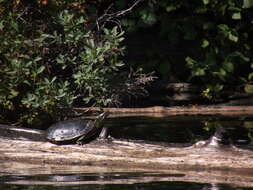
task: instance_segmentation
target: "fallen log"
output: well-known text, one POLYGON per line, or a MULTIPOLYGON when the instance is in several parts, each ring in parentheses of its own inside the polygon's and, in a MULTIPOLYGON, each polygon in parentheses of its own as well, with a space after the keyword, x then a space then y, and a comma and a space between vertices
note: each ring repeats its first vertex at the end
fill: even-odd
MULTIPOLYGON (((46 173, 83 172, 153 172, 163 174, 183 174, 180 180, 185 181, 195 180, 196 182, 215 183, 231 183, 242 186, 253 186, 253 151, 230 146, 225 146, 220 148, 209 146, 196 146, 182 147, 159 144, 154 144, 145 142, 113 139, 104 142, 94 141, 88 144, 82 146, 78 145, 55 145, 50 143, 45 140, 43 131, 0 125, 0 150, 1 172, 18 173, 26 172, 30 174, 36 171, 39 173, 46 173), (35 170, 37 166, 40 170, 35 170)), ((160 181, 169 180, 179 180, 179 178, 163 177, 156 176, 155 178, 148 179, 160 181)), ((105 178, 104 183, 108 183, 105 178)))
POLYGON ((108 111, 112 113, 116 116, 123 115, 141 115, 145 114, 158 116, 156 115, 160 115, 160 117, 162 117, 172 115, 215 115, 219 114, 224 115, 252 115, 253 113, 253 106, 218 106, 220 105, 215 106, 193 105, 191 106, 174 106, 170 107, 158 106, 151 107, 137 108, 109 108, 91 107, 87 108, 79 107, 72 108, 72 110, 81 112, 102 111, 108 111))

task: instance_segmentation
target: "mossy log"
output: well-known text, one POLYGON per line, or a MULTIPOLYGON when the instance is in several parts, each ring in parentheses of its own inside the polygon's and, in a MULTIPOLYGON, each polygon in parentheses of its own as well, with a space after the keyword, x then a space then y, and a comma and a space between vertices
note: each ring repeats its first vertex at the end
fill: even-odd
MULTIPOLYGON (((92 172, 90 173, 103 172, 153 172, 163 174, 183 174, 180 178, 176 177, 169 177, 165 175, 159 175, 151 177, 142 178, 137 182, 160 181, 192 181, 204 183, 230 183, 241 186, 253 186, 253 151, 230 146, 219 147, 207 146, 200 147, 196 146, 185 147, 164 145, 165 144, 155 144, 144 142, 113 139, 104 142, 96 141, 83 145, 55 145, 50 143, 45 140, 43 131, 0 125, 0 148, 1 172, 29 174, 43 173, 92 172)), ((135 183, 129 179, 129 181, 109 181, 112 183, 135 183)), ((98 181, 101 183, 109 183, 106 179, 98 181)), ((97 183, 88 181, 83 183, 97 183)))

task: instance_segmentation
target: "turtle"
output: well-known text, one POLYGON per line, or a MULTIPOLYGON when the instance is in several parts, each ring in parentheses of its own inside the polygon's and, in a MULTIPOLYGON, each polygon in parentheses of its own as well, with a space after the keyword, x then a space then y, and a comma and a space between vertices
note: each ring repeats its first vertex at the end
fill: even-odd
POLYGON ((104 112, 97 116, 96 116, 95 120, 86 120, 82 119, 72 120, 61 121, 52 125, 47 129, 46 133, 46 137, 51 143, 58 144, 67 144, 76 143, 80 145, 98 136, 99 133, 99 139, 106 139, 108 135, 107 128, 108 127, 102 127, 102 122, 109 114, 109 112, 104 112))

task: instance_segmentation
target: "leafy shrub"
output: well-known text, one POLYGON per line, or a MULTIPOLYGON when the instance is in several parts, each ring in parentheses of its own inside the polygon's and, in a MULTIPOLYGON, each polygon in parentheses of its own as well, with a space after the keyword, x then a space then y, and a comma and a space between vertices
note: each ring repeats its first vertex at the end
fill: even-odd
MULTIPOLYGON (((89 105, 106 106, 116 104, 120 102, 119 87, 127 87, 129 79, 128 74, 121 74, 120 80, 117 79, 121 68, 125 65, 121 60, 124 48, 120 43, 124 40, 123 33, 116 26, 110 29, 104 28, 98 31, 91 29, 88 24, 89 20, 84 16, 75 14, 71 11, 65 10, 58 13, 48 14, 46 20, 40 20, 40 18, 36 18, 29 12, 34 10, 28 8, 17 14, 11 12, 3 15, 0 24, 2 34, 0 37, 1 42, 0 49, 0 108, 3 115, 1 119, 23 122, 30 124, 40 124, 45 118, 49 120, 65 116, 64 110, 78 103, 78 105, 89 105)), ((144 82, 136 85, 136 90, 142 91, 144 82)), ((136 79, 144 76, 138 75, 136 79)))

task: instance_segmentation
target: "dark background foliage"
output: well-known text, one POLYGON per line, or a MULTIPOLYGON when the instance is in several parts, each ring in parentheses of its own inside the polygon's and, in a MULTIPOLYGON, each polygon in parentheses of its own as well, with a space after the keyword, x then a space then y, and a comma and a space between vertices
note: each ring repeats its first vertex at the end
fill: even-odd
POLYGON ((247 0, 242 1, 232 0, 220 1, 216 0, 190 1, 176 1, 174 0, 160 1, 149 0, 151 1, 144 1, 140 7, 132 14, 121 22, 127 27, 126 44, 128 52, 127 61, 134 65, 139 65, 148 71, 155 70, 160 79, 171 82, 190 82, 205 86, 201 94, 208 98, 215 98, 220 95, 225 86, 233 86, 247 83, 251 83, 252 79, 252 16, 252 9, 253 1, 247 0))

